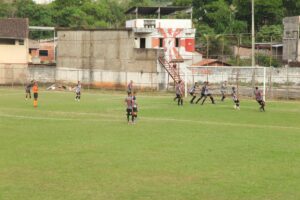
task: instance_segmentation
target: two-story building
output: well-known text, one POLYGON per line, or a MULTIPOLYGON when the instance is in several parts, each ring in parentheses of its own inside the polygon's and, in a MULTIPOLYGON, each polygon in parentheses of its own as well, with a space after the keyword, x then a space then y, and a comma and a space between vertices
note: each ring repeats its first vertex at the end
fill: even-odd
POLYGON ((0 84, 4 84, 12 82, 18 82, 22 83, 24 80, 26 75, 22 72, 27 68, 28 64, 28 28, 29 24, 28 19, 12 18, 7 19, 0 19, 0 84))

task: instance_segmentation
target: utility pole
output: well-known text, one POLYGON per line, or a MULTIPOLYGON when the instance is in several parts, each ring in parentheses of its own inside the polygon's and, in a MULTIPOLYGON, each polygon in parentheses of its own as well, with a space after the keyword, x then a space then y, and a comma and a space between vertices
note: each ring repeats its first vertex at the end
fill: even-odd
POLYGON ((255 0, 251 0, 252 2, 251 1, 252 7, 252 60, 251 64, 252 62, 252 67, 255 67, 255 29, 254 22, 255 24, 254 17, 254 5, 255 1, 254 3, 255 0))

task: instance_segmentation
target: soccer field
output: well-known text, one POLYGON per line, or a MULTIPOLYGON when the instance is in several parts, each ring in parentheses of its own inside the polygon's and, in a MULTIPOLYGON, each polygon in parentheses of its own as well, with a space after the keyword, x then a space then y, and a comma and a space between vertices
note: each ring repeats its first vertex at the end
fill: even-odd
POLYGON ((187 98, 183 107, 178 107, 170 95, 138 94, 139 116, 136 125, 128 125, 126 121, 124 100, 126 92, 90 91, 83 91, 81 102, 76 102, 74 93, 40 91, 39 96, 39 108, 33 108, 33 102, 24 100, 25 95, 23 90, 1 88, 0 93, 0 200, 100 200, 131 200, 138 199, 171 200, 296 200, 300 198, 300 102, 267 102, 266 112, 259 112, 259 105, 253 100, 241 100, 241 111, 234 110, 231 98, 227 98, 223 104, 219 101, 213 106, 208 99, 205 105, 190 105, 187 98))

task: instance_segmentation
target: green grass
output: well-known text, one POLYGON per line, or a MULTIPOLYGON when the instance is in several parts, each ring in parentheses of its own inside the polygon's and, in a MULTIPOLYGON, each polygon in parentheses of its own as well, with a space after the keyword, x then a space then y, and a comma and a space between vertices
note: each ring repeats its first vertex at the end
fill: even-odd
POLYGON ((116 92, 83 92, 82 102, 74 102, 74 93, 62 92, 49 92, 41 91, 39 95, 39 107, 34 110, 32 101, 25 101, 23 90, 12 90, 1 88, 0 93, 0 200, 7 200, 78 200, 133 200, 137 199, 174 200, 295 200, 300 198, 300 102, 268 102, 265 114, 259 112, 257 103, 252 100, 241 100, 241 111, 234 111, 231 99, 216 105, 208 103, 203 106, 185 104, 183 108, 177 106, 170 95, 139 94, 138 99, 140 111, 138 124, 128 126, 125 119, 124 94, 116 92))

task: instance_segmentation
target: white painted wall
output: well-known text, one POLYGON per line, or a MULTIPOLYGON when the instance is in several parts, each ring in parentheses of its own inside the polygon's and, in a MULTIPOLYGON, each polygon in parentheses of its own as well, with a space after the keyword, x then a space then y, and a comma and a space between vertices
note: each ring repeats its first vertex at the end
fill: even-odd
POLYGON ((47 4, 52 2, 55 0, 33 0, 35 3, 40 4, 47 4))
POLYGON ((28 63, 28 39, 25 39, 24 41, 24 45, 19 45, 18 40, 15 45, 1 45, 0 43, 0 63, 13 64, 21 64, 28 63))
MULTIPOLYGON (((156 28, 176 28, 189 29, 193 28, 192 25, 192 21, 189 19, 151 19, 151 20, 155 20, 156 28)), ((133 19, 135 20, 130 20, 126 21, 126 28, 145 28, 144 25, 144 20, 148 20, 150 19, 133 19)))

